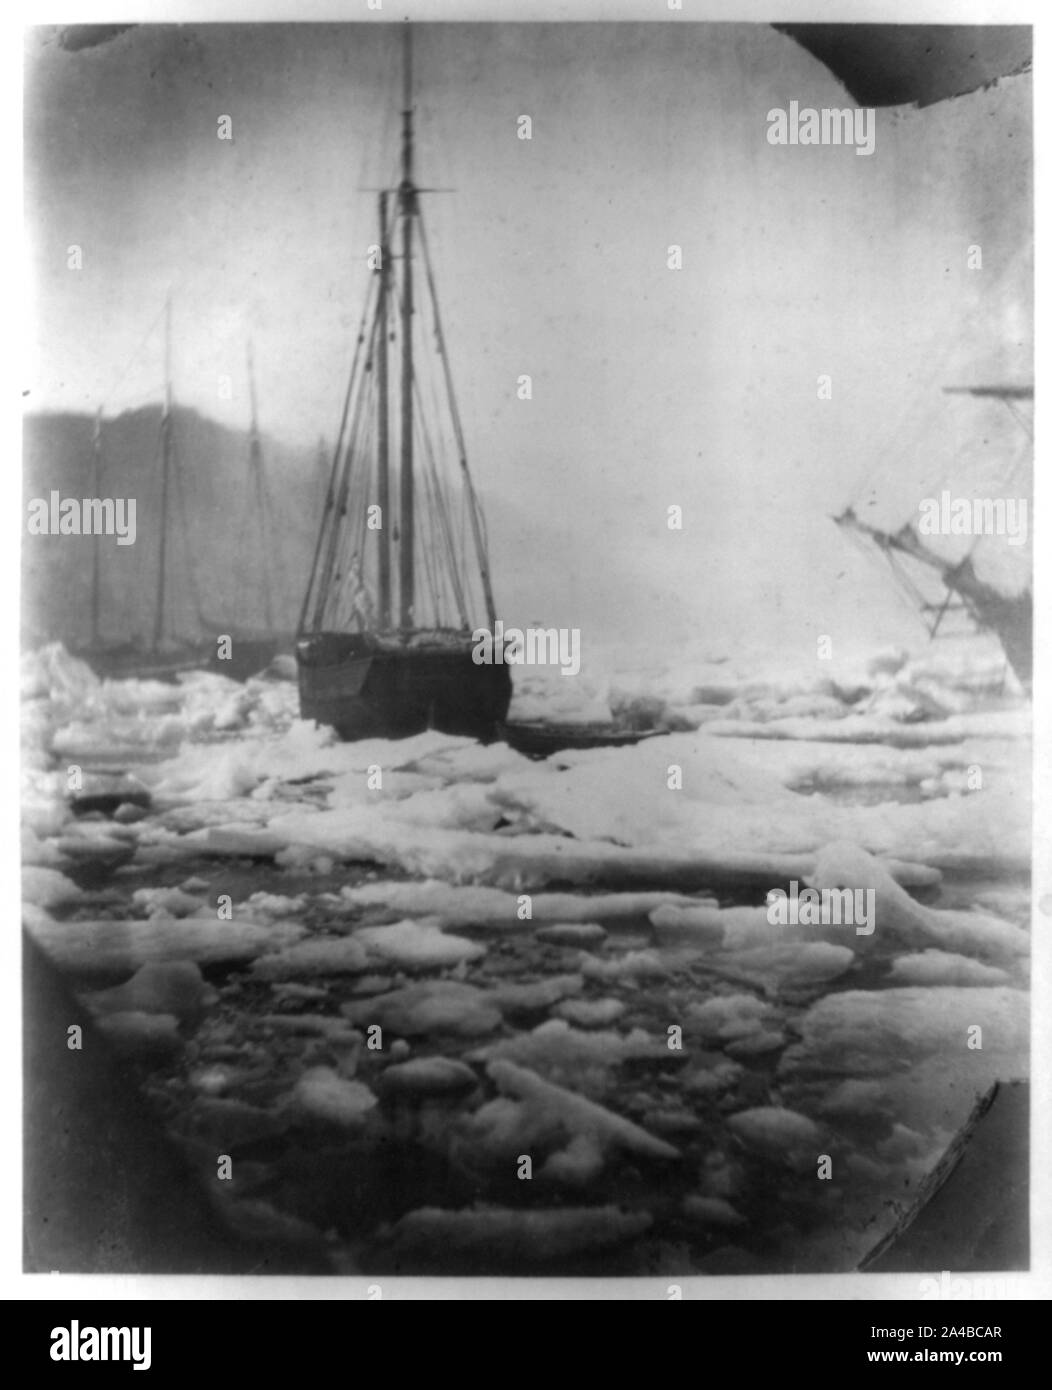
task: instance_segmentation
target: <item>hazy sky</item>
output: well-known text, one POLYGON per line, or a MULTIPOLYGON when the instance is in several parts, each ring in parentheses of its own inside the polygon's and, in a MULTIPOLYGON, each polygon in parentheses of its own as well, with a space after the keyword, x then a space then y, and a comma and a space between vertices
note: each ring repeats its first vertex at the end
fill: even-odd
MULTIPOLYGON (((860 559, 828 521, 874 473, 905 516, 961 452, 1010 453, 1020 438, 1006 414, 955 403, 940 392, 948 382, 1031 381, 1030 77, 929 108, 878 110, 875 154, 859 158, 851 148, 769 146, 765 138, 770 107, 850 105, 836 79, 796 44, 764 25, 440 25, 415 27, 419 182, 453 191, 428 198, 426 212, 473 469, 488 510, 498 604, 510 619, 586 627, 609 639, 670 631, 814 647, 814 634, 917 637, 883 574, 860 559), (684 507, 684 532, 666 530, 667 505, 684 507), (533 400, 516 399, 519 374, 533 376, 533 400), (682 246, 683 269, 667 269, 668 245, 682 246), (818 400, 818 374, 832 376, 832 400, 818 400), (533 119, 532 141, 515 136, 520 114, 533 119), (982 271, 967 268, 968 246, 982 246, 982 271)), ((293 443, 333 436, 375 228, 375 186, 390 179, 397 157, 399 36, 396 27, 365 25, 140 27, 101 47, 69 54, 43 29, 28 37, 26 151, 36 342, 26 366, 30 409, 116 410, 159 396, 159 338, 136 352, 170 285, 175 301, 175 385, 178 399, 233 425, 245 424, 244 341, 254 339, 263 429, 293 443), (66 269, 70 244, 83 247, 83 270, 66 269), (233 120, 233 142, 216 138, 221 114, 233 120), (232 402, 217 395, 224 373, 236 381, 232 402)))

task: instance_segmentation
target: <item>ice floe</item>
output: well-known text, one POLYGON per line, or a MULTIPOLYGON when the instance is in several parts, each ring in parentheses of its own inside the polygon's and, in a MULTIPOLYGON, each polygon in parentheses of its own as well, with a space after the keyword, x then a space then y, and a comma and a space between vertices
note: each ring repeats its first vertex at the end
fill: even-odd
POLYGON ((362 1248, 432 1270, 446 1260, 485 1270, 574 1258, 653 1233, 630 1258, 649 1271, 671 1250, 696 1272, 855 1261, 886 1214, 932 1166, 977 1094, 994 1081, 1025 1074, 1029 890, 1028 712, 1002 690, 1004 664, 988 653, 884 653, 790 666, 750 655, 606 653, 581 682, 516 680, 516 712, 569 721, 600 716, 654 735, 633 747, 568 750, 534 763, 507 747, 427 732, 410 739, 340 743, 332 732, 298 719, 294 684, 192 673, 173 684, 102 681, 55 646, 29 657, 23 667, 23 916, 119 1049, 154 1067, 176 1132, 199 1161, 262 1140, 220 1201, 225 1221, 248 1236, 308 1246, 337 1243, 349 1268, 362 1248), (377 1212, 318 1197, 319 1228, 298 1218, 292 1167, 354 1160, 366 1194, 392 1143, 409 1143, 426 1185, 402 1190, 386 1228, 377 1212), (770 922, 764 896, 795 881, 818 888, 873 888, 875 933, 770 922), (850 1180, 848 1198, 821 1206, 808 1196, 823 1145, 850 1180), (543 1205, 509 1206, 517 1161, 527 1152, 543 1205), (759 1237, 752 1213, 767 1210, 774 1181, 786 1213, 759 1237), (630 1212, 608 1201, 622 1177, 634 1195, 630 1212), (233 920, 216 920, 216 894, 233 895, 233 920))
POLYGON ((735 994, 715 997, 702 1003, 691 1005, 687 1013, 687 1022, 692 1030, 696 1029, 702 1038, 731 1041, 761 1031, 770 1023, 778 1020, 780 1015, 770 1004, 751 995, 735 994))
POLYGON ((828 995, 814 1003, 795 1024, 801 1038, 784 1051, 778 1064, 783 1090, 812 1098, 829 1092, 828 1079, 881 1080, 881 1098, 901 1122, 927 1133, 936 1125, 952 1132, 962 1123, 976 1097, 996 1081, 1026 1075, 1029 1029, 1027 992, 1003 986, 941 986, 936 989, 913 985, 879 990, 856 990, 828 995))
POLYGON ((565 1020, 575 1027, 589 1029, 606 1027, 616 1021, 625 1011, 625 1003, 613 998, 590 1000, 565 1000, 555 1005, 553 1012, 555 1016, 565 1020))
POLYGON ((585 948, 597 945, 603 941, 608 933, 599 923, 581 923, 573 922, 556 924, 539 928, 536 934, 538 940, 546 943, 573 948, 585 948))
POLYGON ((217 998, 216 991, 204 981, 200 968, 193 961, 175 961, 151 963, 141 966, 125 984, 82 996, 96 1014, 110 1014, 126 1011, 145 1013, 170 1014, 184 1021, 197 1020, 217 998))
POLYGON ((353 938, 323 938, 319 937, 296 942, 283 949, 260 955, 252 964, 252 975, 263 980, 280 981, 366 972, 374 966, 364 944, 353 938))
POLYGON ((580 993, 584 984, 584 977, 580 974, 566 974, 545 977, 535 981, 519 981, 495 985, 488 990, 487 997, 507 1016, 535 1013, 549 1008, 561 1001, 580 993))
POLYGON ((203 965, 251 961, 283 940, 293 941, 303 929, 288 924, 278 928, 242 921, 221 922, 205 919, 184 918, 180 920, 169 918, 58 921, 25 915, 24 920, 35 941, 59 968, 75 975, 96 976, 128 974, 150 962, 191 961, 203 965))
POLYGON ((779 1106, 765 1106, 742 1111, 731 1116, 728 1121, 729 1127, 746 1147, 762 1155, 795 1163, 817 1162, 821 1133, 820 1127, 807 1116, 779 1106))
POLYGON ((625 1060, 647 1058, 657 1061, 667 1060, 670 1055, 663 1039, 659 1040, 636 1028, 624 1035, 611 1031, 581 1031, 562 1018, 548 1019, 532 1029, 478 1048, 470 1056, 472 1060, 489 1061, 506 1059, 530 1068, 553 1081, 571 1084, 584 1090, 602 1091, 608 1083, 608 1071, 625 1060))
POLYGON ((449 980, 436 980, 413 985, 359 1002, 345 1003, 340 1011, 358 1026, 380 1025, 384 1030, 407 1037, 430 1034, 472 1037, 492 1032, 500 1026, 502 1014, 489 1000, 485 992, 471 985, 449 980))
POLYGON ((902 944, 915 947, 934 946, 1000 963, 1026 954, 1030 948, 1028 934, 1017 926, 981 913, 927 908, 913 899, 890 875, 882 864, 857 846, 849 844, 833 844, 819 854, 808 882, 816 888, 864 887, 874 889, 876 905, 876 931, 887 934, 902 944))
POLYGON ((84 896, 83 891, 69 878, 58 870, 38 865, 26 865, 22 871, 22 892, 23 900, 45 909, 77 901, 84 896))
POLYGON ((384 1070, 381 1083, 385 1094, 423 1096, 456 1094, 471 1090, 479 1084, 477 1075, 469 1066, 457 1060, 441 1056, 431 1056, 392 1064, 384 1070))
POLYGON ((705 1228, 714 1227, 725 1228, 743 1225, 745 1218, 725 1199, 695 1195, 685 1197, 682 1204, 683 1215, 691 1222, 705 1228))
POLYGON ((407 920, 388 925, 360 928, 351 939, 364 947, 373 964, 413 971, 420 971, 454 966, 463 961, 473 961, 484 955, 487 949, 479 943, 440 930, 437 925, 423 920, 407 920))
POLYGON ((988 966, 962 955, 930 949, 917 954, 903 955, 896 958, 891 964, 891 978, 895 983, 905 985, 996 985, 1008 983, 1010 976, 1003 970, 988 966))
MULTIPOLYGON (((543 1078, 528 1068, 504 1059, 495 1059, 487 1065, 488 1074, 501 1093, 517 1102, 521 1109, 519 1134, 560 1147, 557 1137, 586 1138, 593 1142, 601 1153, 620 1151, 653 1160, 674 1160, 681 1156, 678 1149, 596 1102, 543 1078)), ((497 1110, 484 1106, 471 1117, 471 1135, 481 1144, 499 1152, 509 1136, 507 1129, 508 1113, 498 1106, 497 1110), (500 1140, 497 1128, 489 1128, 490 1117, 500 1113, 500 1140)))
POLYGON ((377 1098, 368 1087, 359 1081, 346 1079, 330 1068, 321 1066, 308 1069, 298 1078, 289 1100, 290 1107, 306 1117, 343 1127, 357 1127, 377 1104, 377 1098))

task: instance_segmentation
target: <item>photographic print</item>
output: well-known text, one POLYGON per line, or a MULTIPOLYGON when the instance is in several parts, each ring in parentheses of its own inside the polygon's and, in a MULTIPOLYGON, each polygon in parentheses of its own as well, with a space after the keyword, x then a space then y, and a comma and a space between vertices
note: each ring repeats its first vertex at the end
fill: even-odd
POLYGON ((911 1297, 1000 1297, 1031 1268, 1029 1147, 1034 388, 1032 30, 1022 25, 701 21, 667 0, 627 19, 408 21, 376 0, 332 21, 39 25, 24 31, 26 272, 32 311, 23 387, 21 676, 24 1269, 27 1273, 358 1276, 380 1291, 391 1278, 657 1280, 661 1298, 727 1276, 909 1274, 911 1297))

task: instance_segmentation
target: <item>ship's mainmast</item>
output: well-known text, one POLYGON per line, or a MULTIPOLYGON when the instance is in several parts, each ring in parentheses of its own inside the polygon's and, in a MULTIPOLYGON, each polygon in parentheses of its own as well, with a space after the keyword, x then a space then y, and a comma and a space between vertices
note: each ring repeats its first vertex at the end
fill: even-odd
POLYGON ((388 191, 381 191, 379 198, 380 247, 379 288, 377 311, 377 377, 379 401, 378 418, 378 501, 382 523, 379 534, 378 575, 379 624, 383 631, 391 627, 390 512, 388 321, 387 302, 390 282, 389 269, 388 191))
POLYGON ((402 220, 402 255, 403 269, 401 315, 402 358, 401 369, 400 563, 399 568, 400 592, 400 627, 405 631, 413 627, 414 591, 415 580, 414 571, 413 378, 412 325, 413 311, 413 220, 417 213, 417 192, 413 179, 413 152, 411 50, 411 32, 407 24, 404 33, 404 46, 402 132, 402 178, 397 191, 398 205, 402 220))

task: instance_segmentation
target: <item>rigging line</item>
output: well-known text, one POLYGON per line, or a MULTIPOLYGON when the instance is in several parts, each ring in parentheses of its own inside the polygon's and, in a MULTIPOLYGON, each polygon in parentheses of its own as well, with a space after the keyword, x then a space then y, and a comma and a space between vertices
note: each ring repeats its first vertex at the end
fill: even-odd
POLYGON ((190 538, 190 530, 187 518, 185 492, 182 483, 179 452, 175 431, 173 430, 171 439, 172 473, 174 481, 174 490, 179 516, 182 543, 186 561, 186 572, 191 604, 199 630, 208 632, 208 623, 203 613, 194 565, 194 559, 190 538))
POLYGON ((954 593, 950 587, 946 585, 946 595, 944 600, 937 612, 931 626, 931 635, 933 639, 937 636, 939 628, 945 615, 950 609, 954 593))
POLYGON ((849 491, 847 505, 852 510, 857 511, 862 499, 867 495, 867 491, 873 491, 873 478, 879 466, 879 460, 898 448, 898 444, 904 434, 907 422, 917 408, 917 403, 913 400, 885 437, 887 443, 874 451, 878 462, 874 463, 867 458, 861 466, 849 491))
POLYGON ((416 419, 424 447, 425 463, 431 475, 434 495, 433 506, 442 528, 447 551, 451 585, 462 625, 467 626, 463 584, 457 562, 457 555, 452 528, 449 518, 442 485, 436 468, 434 452, 424 416, 423 403, 418 383, 414 380, 417 398, 421 408, 417 413, 416 419))
POLYGON ((1032 465, 1032 458, 1030 450, 1020 450, 1017 454, 1016 458, 1005 474, 1000 489, 1006 492, 1008 484, 1012 482, 1015 477, 1025 465, 1032 465))
POLYGON ((331 579, 327 589, 328 596, 326 602, 338 630, 348 617, 348 596, 349 578, 355 553, 355 538, 352 525, 347 518, 355 518, 359 515, 362 486, 361 481, 361 468, 354 466, 363 456, 362 431, 368 415, 367 405, 356 409, 353 429, 347 448, 350 471, 349 482, 339 514, 340 522, 336 535, 336 551, 331 579))
POLYGON ((864 557, 871 570, 875 571, 878 566, 882 574, 886 574, 889 570, 900 600, 907 600, 909 611, 914 618, 920 617, 923 623, 923 616, 917 613, 918 600, 913 593, 909 592, 910 585, 894 562, 893 552, 886 547, 878 545, 875 541, 862 535, 850 527, 843 527, 841 533, 847 535, 855 549, 864 557))
MULTIPOLYGON (((1024 462, 1030 458, 1029 451, 1020 450, 998 484, 998 492, 1003 493, 1007 492, 1008 486, 1024 462)), ((1027 435, 1032 441, 1033 435, 1028 423, 1014 407, 1014 403, 1005 397, 1000 397, 1002 403, 1006 406, 1027 435)), ((967 548, 961 563, 971 561, 980 543, 984 538, 981 532, 975 535, 971 543, 967 548)))
POLYGON ((432 498, 431 502, 433 513, 442 527, 442 534, 433 534, 436 550, 441 539, 445 542, 451 590, 463 624, 467 626, 464 608, 463 586, 457 562, 457 555, 446 503, 446 490, 438 468, 434 443, 427 426, 427 418, 419 381, 415 381, 416 394, 420 407, 416 417, 420 431, 425 464, 430 480, 432 498))
MULTIPOLYGON (((352 462, 355 457, 357 428, 353 428, 345 447, 341 469, 339 488, 334 501, 327 541, 326 555, 316 597, 314 621, 316 629, 326 611, 330 611, 337 605, 339 585, 343 582, 346 536, 344 521, 346 517, 352 484, 352 462)), ((355 410, 355 424, 358 418, 358 409, 356 405, 355 410)))
POLYGON ((374 418, 374 411, 370 409, 372 402, 372 350, 364 369, 352 420, 352 427, 347 447, 345 476, 346 480, 336 518, 336 559, 335 578, 329 581, 336 594, 335 613, 346 613, 346 588, 353 558, 355 534, 351 525, 343 524, 348 516, 358 519, 364 518, 363 501, 368 480, 366 469, 353 466, 357 461, 368 457, 367 449, 368 433, 374 418))
MULTIPOLYGON (((421 474, 425 487, 425 495, 430 507, 431 537, 435 552, 439 548, 437 543, 441 537, 435 534, 432 517, 437 514, 443 523, 446 543, 449 553, 450 586, 463 626, 467 626, 462 581, 456 566, 456 552, 453 546, 451 529, 445 509, 443 491, 436 475, 435 480, 437 495, 427 493, 428 475, 426 471, 421 474)), ((418 372, 414 372, 412 386, 419 409, 414 414, 414 425, 424 447, 424 459, 434 473, 435 463, 430 437, 426 427, 426 410, 418 372)), ((397 285, 394 285, 396 307, 401 308, 401 299, 397 285)), ((430 552, 426 548, 422 552, 426 563, 430 562, 430 552)), ((436 620, 441 616, 436 602, 436 620)))
POLYGON ((451 523, 448 512, 448 501, 442 484, 435 470, 433 458, 428 460, 432 489, 435 495, 435 510, 443 533, 435 539, 444 541, 447 560, 447 575, 452 598, 462 628, 466 628, 468 624, 466 596, 467 590, 460 567, 451 523))
POLYGON ((368 533, 367 526, 367 511, 370 492, 371 471, 368 462, 375 459, 376 445, 376 415, 374 410, 366 410, 366 428, 360 456, 366 460, 366 467, 359 470, 360 478, 359 495, 357 499, 357 517, 355 535, 356 551, 359 561, 360 582, 364 586, 368 580, 365 571, 365 547, 368 533))
POLYGON ((929 631, 928 624, 924 614, 924 600, 909 583, 889 558, 888 564, 895 587, 900 599, 905 603, 915 620, 919 620, 925 631, 929 631))
POLYGON ((863 499, 871 496, 877 498, 877 493, 874 481, 878 476, 881 467, 886 465, 889 456, 901 457, 903 440, 907 432, 907 426, 912 424, 919 411, 919 404, 913 401, 885 437, 886 442, 874 449, 877 462, 865 461, 850 492, 848 506, 857 511, 863 499))
MULTIPOLYGON (((430 479, 426 470, 421 471, 419 479, 426 508, 424 515, 425 532, 422 527, 417 537, 421 542, 418 548, 426 587, 430 596, 432 625, 437 625, 439 621, 439 605, 434 567, 436 550, 433 519, 434 515, 434 502, 431 492, 430 479)), ((416 435, 420 434, 419 422, 416 435)))
POLYGON ((902 563, 902 558, 888 551, 888 558, 893 574, 919 614, 931 640, 935 639, 944 614, 950 607, 954 597, 958 598, 971 619, 979 625, 975 613, 965 597, 950 587, 943 579, 939 579, 946 591, 946 596, 941 605, 941 610, 933 622, 928 615, 934 606, 923 591, 907 574, 902 563))
POLYGON ((1010 412, 1024 432, 1032 441, 1034 437, 1032 424, 1018 408, 1014 402, 1005 397, 1002 397, 1002 402, 1010 412))
MULTIPOLYGON (((366 565, 367 507, 369 492, 368 468, 358 468, 356 485, 352 489, 349 506, 354 525, 346 528, 341 572, 342 578, 338 591, 342 627, 352 625, 365 632, 371 625, 371 608, 372 596, 369 590, 366 565), (364 598, 366 602, 363 609, 360 602, 364 598)), ((355 458, 368 459, 374 452, 374 418, 371 412, 366 412, 367 427, 355 450, 355 458)))
POLYGON ((358 538, 359 523, 363 514, 368 486, 370 435, 374 395, 369 367, 367 363, 353 417, 353 425, 348 442, 348 457, 351 462, 350 478, 345 500, 339 516, 339 542, 332 586, 335 625, 340 630, 350 627, 362 630, 361 615, 355 611, 352 583, 357 558, 359 573, 365 564, 358 538))
MULTIPOLYGON (((434 624, 442 627, 445 609, 441 596, 447 587, 453 590, 453 602, 459 602, 455 572, 447 565, 445 571, 440 569, 439 560, 441 553, 440 538, 436 530, 435 518, 440 515, 440 500, 436 495, 436 480, 432 467, 426 466, 423 476, 425 491, 430 503, 429 528, 430 545, 425 553, 425 565, 430 576, 434 624)), ((428 443, 425 437, 422 441, 427 465, 428 443)))
MULTIPOLYGON (((431 416, 436 422, 436 429, 432 442, 433 463, 441 488, 444 510, 443 519, 449 544, 453 554, 461 563, 466 555, 464 527, 466 520, 466 502, 465 489, 459 488, 456 493, 461 503, 459 515, 460 525, 458 531, 452 509, 453 490, 456 476, 454 468, 450 467, 446 447, 446 438, 444 433, 437 425, 444 417, 439 402, 438 384, 433 371, 427 370, 426 377, 432 409, 431 416)), ((469 586, 466 576, 458 565, 458 572, 464 593, 468 592, 469 586)), ((436 356, 440 353, 438 340, 433 328, 436 356)), ((462 617, 466 620, 462 607, 462 617)))
MULTIPOLYGON (((341 431, 338 443, 341 450, 342 464, 339 476, 339 484, 327 502, 327 542, 320 583, 316 597, 315 620, 316 625, 327 606, 328 591, 332 581, 333 566, 338 556, 341 537, 341 523, 346 510, 350 473, 362 408, 364 370, 360 341, 356 351, 348 405, 351 414, 350 431, 348 436, 346 415, 341 422, 341 431)), ((375 317, 371 330, 362 337, 368 339, 369 345, 364 362, 370 360, 376 329, 375 317)))
MULTIPOLYGON (((898 416, 897 421, 884 437, 887 441, 887 446, 876 450, 878 458, 886 458, 889 453, 898 452, 898 445, 909 427, 923 411, 924 417, 933 414, 933 408, 929 406, 924 398, 911 392, 908 407, 898 416)), ((875 467, 865 464, 850 495, 849 505, 856 510, 867 484, 876 471, 875 467)), ((947 363, 955 349, 955 342, 949 342, 943 349, 932 377, 945 379, 947 363)))
MULTIPOLYGON (((440 360, 442 347, 438 324, 435 319, 435 300, 433 295, 429 294, 427 299, 431 309, 431 319, 429 331, 424 325, 422 307, 420 317, 421 360, 429 363, 430 359, 424 351, 429 339, 435 354, 440 360)), ((439 404, 439 387, 435 372, 428 370, 427 379, 435 421, 442 419, 444 413, 439 404)))
MULTIPOLYGON (((362 346, 367 337, 372 341, 376 330, 376 316, 374 316, 371 331, 367 333, 366 328, 378 276, 371 277, 352 359, 351 370, 344 399, 338 435, 334 448, 322 522, 318 533, 309 581, 302 604, 297 630, 303 630, 311 604, 311 598, 315 597, 315 629, 324 607, 325 591, 331 571, 335 529, 338 525, 338 512, 334 487, 338 473, 352 396, 356 386, 362 346), (323 547, 326 553, 318 595, 314 593, 323 547)), ((340 485, 342 490, 346 479, 341 475, 340 485)))
MULTIPOLYGON (((1028 454, 1020 453, 1002 478, 998 485, 998 492, 1002 494, 1007 492, 1008 486, 1023 463, 1028 458, 1028 454)), ((971 560, 980 544, 986 538, 983 532, 977 531, 965 551, 961 564, 971 560)))
MULTIPOLYGON (((297 626, 298 631, 303 631, 312 597, 320 559, 324 546, 327 554, 333 526, 336 522, 335 507, 335 485, 342 453, 348 414, 356 381, 362 346, 366 336, 366 324, 370 310, 370 300, 374 286, 372 277, 363 308, 362 318, 359 327, 344 399, 338 435, 334 447, 321 523, 319 527, 308 585, 305 593, 297 626)), ((316 612, 316 619, 320 611, 320 604, 316 612)))
POLYGON ((423 218, 418 216, 419 240, 423 249, 426 277, 431 298, 440 357, 443 367, 451 416, 460 456, 459 461, 470 502, 470 510, 478 563, 480 568, 488 619, 491 627, 495 622, 495 608, 491 586, 485 521, 478 503, 467 462, 466 449, 440 315, 428 240, 423 218))
POLYGON ((435 519, 438 514, 439 504, 435 494, 435 479, 433 470, 429 465, 430 442, 421 410, 416 413, 415 422, 418 441, 421 446, 418 456, 424 461, 420 476, 426 504, 427 545, 421 544, 421 555, 432 604, 432 625, 438 627, 443 626, 444 605, 442 599, 446 585, 441 582, 443 577, 439 568, 440 550, 440 537, 437 533, 435 519))
MULTIPOLYGON (((373 534, 373 544, 369 546, 370 537, 368 533, 363 544, 363 580, 366 585, 371 607, 374 599, 373 616, 375 629, 382 630, 384 615, 380 604, 382 559, 384 549, 388 546, 387 531, 390 519, 388 506, 380 510, 380 529, 373 534)), ((375 426, 375 446, 370 451, 371 467, 367 470, 366 485, 366 507, 374 504, 380 509, 381 489, 380 485, 381 469, 380 446, 381 424, 380 418, 381 392, 378 373, 374 373, 372 418, 375 426)), ((391 441, 388 434, 388 455, 391 441)))
MULTIPOLYGON (((442 606, 439 596, 439 586, 435 571, 436 558, 434 545, 421 547, 424 573, 431 600, 431 609, 432 625, 436 627, 442 626, 442 606)), ((429 485, 425 477, 424 482, 425 494, 429 485)), ((434 541, 433 534, 430 540, 434 541)))
POLYGON ((889 565, 906 593, 910 596, 913 602, 922 608, 927 604, 927 598, 916 583, 908 575, 902 567, 900 559, 893 551, 886 552, 889 565))
POLYGON ((459 498, 460 504, 458 515, 458 548, 461 553, 464 553, 466 549, 466 529, 468 520, 467 513, 467 502, 462 489, 459 498))

